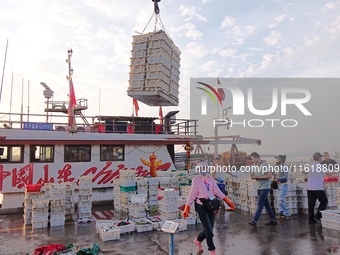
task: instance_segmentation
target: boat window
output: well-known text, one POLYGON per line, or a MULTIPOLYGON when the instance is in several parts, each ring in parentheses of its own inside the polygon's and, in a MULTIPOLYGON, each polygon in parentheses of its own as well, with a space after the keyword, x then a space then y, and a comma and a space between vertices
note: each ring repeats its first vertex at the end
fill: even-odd
POLYGON ((30 148, 30 162, 54 162, 54 146, 52 145, 31 145, 30 148))
POLYGON ((4 146, 0 145, 0 162, 17 163, 21 163, 23 162, 24 154, 23 155, 24 150, 24 146, 23 145, 17 146, 19 145, 11 146, 4 146))
POLYGON ((64 162, 87 162, 91 161, 91 146, 89 145, 65 145, 64 148, 64 162))
POLYGON ((124 161, 124 145, 101 145, 100 148, 100 161, 124 161))

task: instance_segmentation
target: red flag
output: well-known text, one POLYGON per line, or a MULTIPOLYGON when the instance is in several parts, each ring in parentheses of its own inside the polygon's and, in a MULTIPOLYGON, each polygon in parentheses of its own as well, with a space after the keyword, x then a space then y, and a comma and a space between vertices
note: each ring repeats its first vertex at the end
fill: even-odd
POLYGON ((163 122, 163 117, 162 106, 159 107, 159 113, 160 123, 162 126, 163 122))
POLYGON ((70 90, 69 94, 69 98, 68 115, 68 126, 71 126, 75 124, 75 115, 74 111, 76 106, 76 99, 74 89, 72 78, 70 78, 70 86, 69 90, 70 90))
POLYGON ((138 117, 139 106, 138 103, 137 99, 133 99, 134 110, 137 117, 138 117))
POLYGON ((217 84, 221 84, 219 78, 217 76, 217 84))

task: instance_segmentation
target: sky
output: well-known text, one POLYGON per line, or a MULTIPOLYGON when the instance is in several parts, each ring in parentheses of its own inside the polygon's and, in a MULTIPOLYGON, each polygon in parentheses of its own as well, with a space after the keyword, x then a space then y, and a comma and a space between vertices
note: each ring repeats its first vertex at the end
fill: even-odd
MULTIPOLYGON (((13 81, 12 112, 20 113, 22 105, 24 112, 37 113, 43 114, 45 100, 40 82, 45 82, 54 92, 53 100, 68 101, 68 82, 65 78, 69 71, 66 61, 68 49, 73 49, 72 66, 74 70, 73 79, 76 97, 88 99, 89 108, 84 114, 88 116, 100 115, 113 115, 130 116, 132 112, 132 100, 127 94, 130 64, 132 36, 139 32, 151 32, 154 28, 154 20, 146 27, 153 13, 153 2, 149 0, 117 1, 107 0, 87 0, 74 2, 58 0, 51 1, 35 0, 30 1, 18 0, 14 2, 9 0, 0 0, 0 63, 2 68, 5 53, 7 38, 9 43, 0 104, 0 112, 9 112, 10 106, 12 73, 13 81), (24 87, 22 96, 22 83, 24 87)), ((237 1, 221 0, 163 0, 159 3, 161 20, 168 34, 181 51, 179 106, 164 107, 163 112, 179 110, 177 118, 190 118, 190 78, 201 77, 242 78, 263 77, 288 78, 322 78, 339 77, 340 33, 340 1, 296 0, 291 1, 281 0, 237 1)), ((140 103, 139 116, 158 116, 158 107, 151 107, 140 103)), ((233 130, 236 134, 242 130, 233 130)))

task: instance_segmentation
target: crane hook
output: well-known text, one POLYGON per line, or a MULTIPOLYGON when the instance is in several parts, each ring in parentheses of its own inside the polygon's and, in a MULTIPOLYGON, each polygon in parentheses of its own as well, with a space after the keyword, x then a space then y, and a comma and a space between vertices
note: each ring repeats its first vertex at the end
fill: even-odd
POLYGON ((158 2, 162 1, 160 0, 152 0, 154 3, 154 10, 155 14, 159 14, 160 12, 159 5, 158 7, 158 2))

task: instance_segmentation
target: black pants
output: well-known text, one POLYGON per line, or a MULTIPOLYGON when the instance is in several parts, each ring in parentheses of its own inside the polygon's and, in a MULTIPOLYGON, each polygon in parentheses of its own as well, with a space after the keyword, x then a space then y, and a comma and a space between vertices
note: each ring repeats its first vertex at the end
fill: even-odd
POLYGON ((322 216, 320 212, 321 211, 326 209, 328 201, 327 197, 324 190, 307 190, 308 200, 308 209, 309 221, 312 222, 316 219, 320 220, 322 216), (317 199, 320 203, 316 215, 314 215, 314 210, 316 201, 317 199))
POLYGON ((208 248, 209 251, 214 250, 215 250, 215 246, 213 240, 213 236, 214 236, 213 232, 214 222, 214 211, 209 211, 203 206, 196 203, 196 205, 195 203, 197 213, 204 228, 204 230, 198 235, 197 240, 201 242, 205 239, 206 239, 207 244, 208 248))

